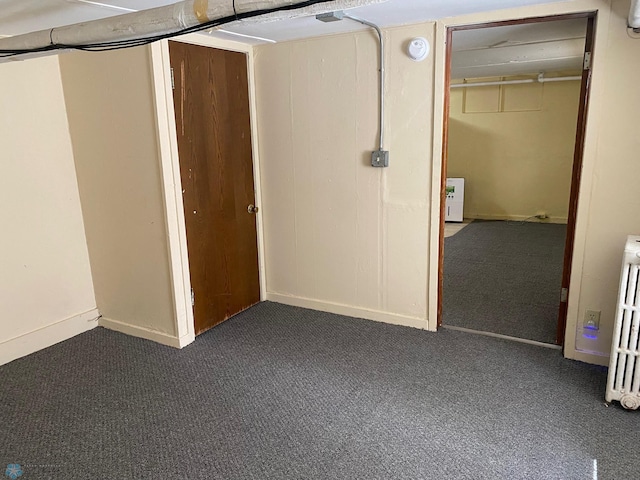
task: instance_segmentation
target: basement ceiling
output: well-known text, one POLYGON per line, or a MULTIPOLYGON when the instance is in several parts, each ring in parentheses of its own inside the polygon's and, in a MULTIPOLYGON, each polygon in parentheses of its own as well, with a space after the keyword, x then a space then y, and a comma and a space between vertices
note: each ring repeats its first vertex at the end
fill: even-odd
POLYGON ((543 22, 539 23, 454 31, 452 45, 451 78, 456 79, 559 72, 568 73, 579 73, 582 69, 587 23, 587 19, 577 19, 543 22))
MULTIPOLYGON (((557 71, 579 70, 586 28, 584 20, 548 22, 541 24, 460 31, 455 32, 453 47, 452 78, 468 78, 557 71)), ((175 0, 0 0, 0 36, 11 36, 49 28, 93 20, 140 10, 177 3, 175 0)), ((563 0, 390 0, 354 9, 350 12, 384 27, 414 23, 473 13, 537 4, 558 2, 563 0)), ((228 24, 222 27, 226 32, 212 31, 210 35, 256 45, 268 40, 278 42, 303 38, 356 31, 367 28, 355 22, 346 20, 326 24, 309 17, 262 22, 255 19, 228 24)))

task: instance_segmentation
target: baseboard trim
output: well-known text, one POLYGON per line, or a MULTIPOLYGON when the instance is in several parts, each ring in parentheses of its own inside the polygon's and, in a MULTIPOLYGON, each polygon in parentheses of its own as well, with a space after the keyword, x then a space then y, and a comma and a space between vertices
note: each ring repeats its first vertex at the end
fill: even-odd
POLYGON ((182 337, 178 337, 165 333, 143 327, 128 324, 115 320, 103 317, 99 320, 99 325, 105 328, 129 335, 153 341, 158 343, 176 348, 182 348, 196 340, 194 335, 186 335, 182 337))
POLYGON ((0 366, 17 359, 28 355, 56 344, 92 329, 98 326, 98 319, 100 315, 98 309, 93 309, 88 311, 43 327, 33 331, 5 341, 0 343, 0 366))
POLYGON ((362 318, 379 322, 421 329, 428 330, 428 321, 425 319, 369 309, 330 302, 316 300, 307 298, 267 292, 266 296, 266 300, 288 305, 358 318, 362 318))
POLYGON ((467 218, 477 220, 488 220, 511 221, 517 222, 526 221, 533 223, 544 223, 563 224, 567 224, 568 220, 567 217, 561 217, 553 216, 546 218, 548 219, 541 220, 534 217, 523 215, 505 215, 483 214, 469 214, 464 216, 467 218))
POLYGON ((565 347, 565 356, 566 358, 591 364, 603 366, 609 366, 610 360, 610 356, 602 353, 592 352, 586 352, 578 350, 571 351, 565 347))

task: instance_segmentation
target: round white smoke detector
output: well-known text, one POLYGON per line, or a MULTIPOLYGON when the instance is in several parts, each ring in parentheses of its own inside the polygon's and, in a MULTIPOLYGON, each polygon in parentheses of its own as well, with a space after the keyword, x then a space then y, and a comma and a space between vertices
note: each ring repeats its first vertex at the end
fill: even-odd
POLYGON ((407 50, 407 52, 410 58, 416 61, 421 61, 425 59, 428 55, 430 51, 430 47, 429 43, 425 38, 421 37, 416 37, 410 41, 407 50))

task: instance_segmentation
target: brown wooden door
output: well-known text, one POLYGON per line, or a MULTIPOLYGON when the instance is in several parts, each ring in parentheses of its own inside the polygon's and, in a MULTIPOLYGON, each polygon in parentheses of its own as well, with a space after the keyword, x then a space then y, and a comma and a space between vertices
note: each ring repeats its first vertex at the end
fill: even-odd
POLYGON ((248 90, 247 63, 245 54, 176 42, 169 42, 170 57, 174 81, 174 101, 191 283, 193 291, 195 327, 196 334, 201 333, 260 301, 256 225, 256 214, 248 211, 249 205, 255 205, 248 90))

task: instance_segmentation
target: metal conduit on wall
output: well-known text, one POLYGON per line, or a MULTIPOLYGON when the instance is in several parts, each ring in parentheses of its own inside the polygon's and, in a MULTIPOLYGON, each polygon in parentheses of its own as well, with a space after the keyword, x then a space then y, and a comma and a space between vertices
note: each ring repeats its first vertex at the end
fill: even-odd
POLYGON ((326 23, 340 21, 346 18, 370 27, 376 31, 379 41, 380 68, 379 73, 379 146, 378 150, 372 151, 371 164, 374 167, 389 167, 389 152, 384 150, 384 116, 385 94, 385 46, 384 37, 379 26, 373 23, 358 17, 350 15, 341 11, 335 11, 327 13, 316 15, 316 19, 326 23))

